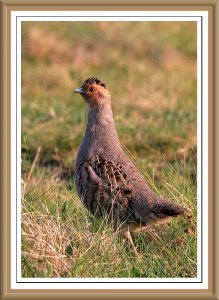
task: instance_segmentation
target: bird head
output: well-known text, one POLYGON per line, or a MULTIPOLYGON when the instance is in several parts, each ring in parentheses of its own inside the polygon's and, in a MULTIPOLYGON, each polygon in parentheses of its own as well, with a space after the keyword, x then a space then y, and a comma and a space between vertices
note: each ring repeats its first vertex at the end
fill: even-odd
POLYGON ((95 77, 91 77, 84 81, 83 85, 75 90, 74 91, 75 93, 79 93, 84 99, 90 108, 96 108, 109 105, 111 102, 111 94, 105 82, 95 77))

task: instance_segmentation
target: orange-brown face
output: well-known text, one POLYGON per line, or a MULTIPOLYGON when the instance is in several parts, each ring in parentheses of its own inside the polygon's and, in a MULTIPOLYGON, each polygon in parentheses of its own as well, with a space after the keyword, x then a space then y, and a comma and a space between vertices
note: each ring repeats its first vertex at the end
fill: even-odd
POLYGON ((93 77, 86 80, 85 81, 82 86, 74 91, 75 92, 81 94, 85 101, 92 106, 98 106, 103 104, 109 100, 110 98, 110 92, 106 84, 102 81, 96 78, 93 77))

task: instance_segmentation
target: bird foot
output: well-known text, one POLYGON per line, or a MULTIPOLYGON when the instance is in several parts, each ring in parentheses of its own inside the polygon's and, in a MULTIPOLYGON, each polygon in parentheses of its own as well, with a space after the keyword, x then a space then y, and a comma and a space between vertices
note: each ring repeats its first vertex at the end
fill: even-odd
POLYGON ((131 234, 129 230, 124 231, 122 233, 124 238, 128 241, 129 245, 131 245, 131 246, 134 251, 136 255, 139 255, 138 251, 133 242, 133 240, 131 234))

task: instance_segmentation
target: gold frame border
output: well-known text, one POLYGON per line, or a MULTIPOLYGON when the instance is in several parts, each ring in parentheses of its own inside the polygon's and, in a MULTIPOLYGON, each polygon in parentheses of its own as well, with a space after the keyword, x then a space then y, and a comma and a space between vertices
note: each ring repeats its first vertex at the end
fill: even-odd
POLYGON ((147 0, 134 2, 133 0, 121 1, 112 0, 108 1, 97 0, 92 2, 83 0, 79 1, 71 0, 58 1, 46 0, 31 1, 29 0, 0 0, 1 26, 0 37, 2 42, 1 45, 1 97, 2 99, 0 108, 1 116, 1 146, 0 150, 1 180, 1 229, 1 276, 0 299, 38 299, 42 298, 49 299, 89 299, 119 299, 149 299, 219 299, 219 289, 218 285, 219 281, 219 259, 218 255, 219 251, 218 224, 217 214, 219 214, 219 205, 216 201, 219 189, 215 184, 219 168, 219 161, 216 157, 216 154, 219 149, 219 139, 216 134, 219 123, 216 117, 219 115, 219 105, 216 101, 218 94, 218 89, 216 86, 216 78, 218 74, 219 67, 217 54, 219 49, 217 36, 218 30, 217 26, 219 17, 219 0, 200 0, 166 1, 159 0, 149 1, 147 0), (10 174, 11 166, 10 153, 11 145, 10 141, 11 123, 11 118, 10 111, 11 107, 10 74, 11 67, 10 54, 11 45, 10 38, 10 15, 13 10, 21 11, 30 10, 48 10, 52 11, 61 10, 152 10, 162 10, 166 11, 177 10, 207 10, 209 13, 209 143, 208 147, 209 151, 209 241, 208 247, 209 253, 208 261, 209 269, 209 288, 204 290, 197 289, 191 290, 157 290, 152 289, 148 290, 143 289, 139 290, 82 290, 41 290, 37 289, 25 290, 12 290, 10 284, 11 278, 10 269, 11 271, 10 251, 11 247, 10 240, 11 224, 10 211, 11 213, 10 192, 11 183, 10 174))

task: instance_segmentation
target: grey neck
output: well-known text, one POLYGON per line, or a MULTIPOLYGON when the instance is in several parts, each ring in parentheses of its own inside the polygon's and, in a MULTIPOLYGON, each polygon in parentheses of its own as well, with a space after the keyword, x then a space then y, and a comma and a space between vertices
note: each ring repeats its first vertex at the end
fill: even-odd
POLYGON ((88 120, 86 134, 90 133, 94 139, 99 139, 101 136, 101 140, 108 139, 111 137, 118 138, 115 126, 112 109, 111 110, 111 105, 104 105, 106 106, 96 108, 94 109, 89 108, 88 115, 88 120))
POLYGON ((91 157, 95 152, 95 155, 100 155, 102 154, 110 156, 112 151, 117 151, 115 152, 121 151, 121 147, 115 126, 111 105, 100 107, 93 109, 89 108, 88 115, 88 119, 86 132, 78 154, 78 160, 84 159, 87 157, 91 157))
POLYGON ((88 113, 88 118, 87 129, 95 127, 95 126, 99 126, 104 128, 107 126, 115 128, 115 124, 114 122, 112 110, 110 105, 107 105, 107 106, 95 108, 90 108, 89 106, 88 113))

